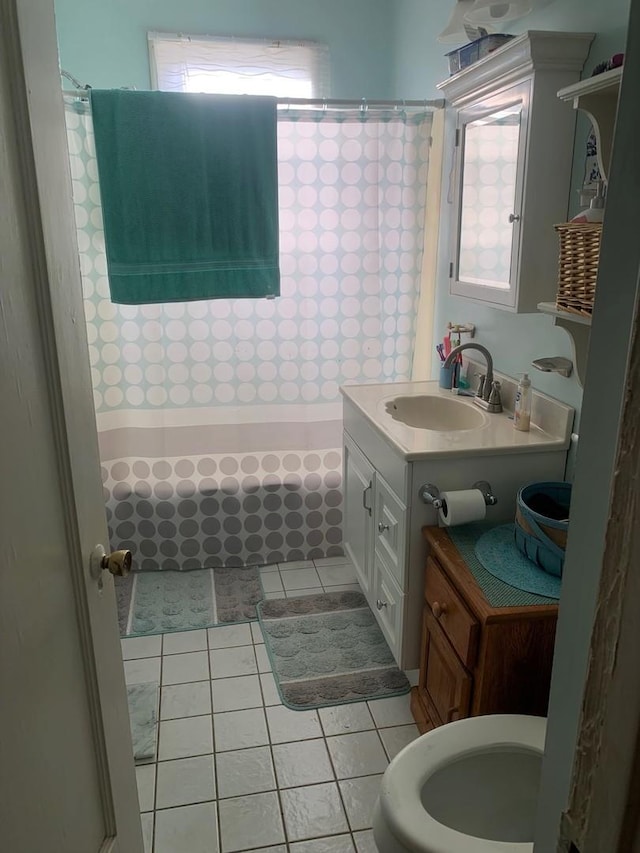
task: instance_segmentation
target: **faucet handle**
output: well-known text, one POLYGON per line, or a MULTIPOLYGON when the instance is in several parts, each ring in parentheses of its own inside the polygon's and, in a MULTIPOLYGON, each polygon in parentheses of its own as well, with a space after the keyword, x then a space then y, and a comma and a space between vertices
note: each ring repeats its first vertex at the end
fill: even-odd
POLYGON ((476 393, 476 397, 482 398, 484 393, 484 388, 486 380, 486 374, 480 373, 476 373, 475 376, 479 377, 478 387, 476 393))
POLYGON ((488 401, 489 405, 493 411, 498 412, 502 411, 501 390, 501 382, 497 380, 492 382, 492 386, 488 401))

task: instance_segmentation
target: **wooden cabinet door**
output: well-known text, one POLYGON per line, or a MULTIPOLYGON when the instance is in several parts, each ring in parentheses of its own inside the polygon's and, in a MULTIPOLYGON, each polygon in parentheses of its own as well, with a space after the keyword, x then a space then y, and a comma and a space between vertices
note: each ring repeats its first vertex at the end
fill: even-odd
POLYGON ((429 609, 425 607, 423 617, 423 651, 420 670, 419 691, 434 723, 443 724, 469 716, 472 678, 461 662, 429 609))
POLYGON ((345 432, 343 461, 344 473, 344 545, 346 553, 353 563, 364 594, 369 595, 372 586, 373 556, 373 508, 375 472, 373 467, 345 432))

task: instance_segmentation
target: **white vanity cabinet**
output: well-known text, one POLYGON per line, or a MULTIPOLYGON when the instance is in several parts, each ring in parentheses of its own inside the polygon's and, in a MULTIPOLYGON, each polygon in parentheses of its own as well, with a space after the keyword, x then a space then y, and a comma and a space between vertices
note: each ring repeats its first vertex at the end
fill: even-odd
POLYGON ((553 225, 567 220, 574 142, 575 119, 560 107, 556 95, 558 89, 578 81, 593 35, 531 31, 512 40, 500 49, 439 85, 446 98, 451 120, 455 122, 453 175, 450 191, 451 250, 449 272, 451 293, 515 312, 536 312, 538 302, 556 299, 558 250, 553 225))
MULTIPOLYGON (((374 455, 379 465, 376 469, 349 433, 344 431, 344 549, 354 566, 361 586, 396 659, 401 660, 405 603, 408 517, 406 502, 406 486, 408 465, 399 461, 389 448, 379 448, 374 455), (379 468, 391 465, 403 486, 403 495, 397 494, 385 479, 379 468)), ((376 435, 365 436, 373 441, 363 441, 369 451, 378 444, 376 435)), ((364 423, 356 431, 360 438, 369 431, 364 423)))
POLYGON ((561 438, 546 433, 516 434, 506 414, 489 416, 485 430, 479 430, 477 449, 466 447, 456 438, 448 438, 452 450, 428 449, 429 439, 423 436, 427 431, 400 426, 383 414, 380 401, 414 387, 423 387, 433 394, 439 393, 436 382, 382 385, 343 387, 344 549, 354 566, 361 587, 399 666, 405 669, 418 668, 426 559, 426 544, 421 532, 423 526, 438 523, 435 511, 420 501, 418 494, 421 484, 433 482, 442 490, 470 488, 477 480, 488 479, 499 504, 488 511, 487 517, 497 521, 514 521, 516 491, 525 483, 538 480, 562 480, 573 412, 569 407, 557 403, 562 415, 557 419, 561 438), (486 430, 494 432, 499 422, 504 432, 493 447, 486 430), (414 450, 408 444, 413 433, 418 433, 414 450))

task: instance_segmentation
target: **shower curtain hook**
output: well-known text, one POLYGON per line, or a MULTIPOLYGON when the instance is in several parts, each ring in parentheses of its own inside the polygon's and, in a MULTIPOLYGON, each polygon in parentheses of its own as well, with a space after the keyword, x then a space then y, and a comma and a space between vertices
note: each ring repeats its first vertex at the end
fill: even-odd
POLYGON ((328 106, 327 99, 325 96, 322 100, 322 109, 323 113, 326 113, 328 109, 328 106))
POLYGON ((361 100, 360 109, 361 116, 361 120, 365 120, 364 119, 368 110, 368 106, 366 98, 363 97, 361 100))

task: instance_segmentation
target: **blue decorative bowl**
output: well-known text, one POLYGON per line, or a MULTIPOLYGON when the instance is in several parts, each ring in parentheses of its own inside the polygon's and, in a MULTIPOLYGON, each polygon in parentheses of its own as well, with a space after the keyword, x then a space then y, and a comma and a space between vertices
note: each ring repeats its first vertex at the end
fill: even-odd
POLYGON ((519 490, 517 497, 515 535, 515 544, 522 553, 547 573, 562 577, 568 528, 572 485, 565 482, 542 482, 529 484, 519 490))

